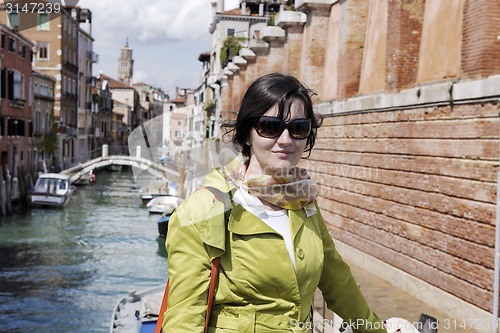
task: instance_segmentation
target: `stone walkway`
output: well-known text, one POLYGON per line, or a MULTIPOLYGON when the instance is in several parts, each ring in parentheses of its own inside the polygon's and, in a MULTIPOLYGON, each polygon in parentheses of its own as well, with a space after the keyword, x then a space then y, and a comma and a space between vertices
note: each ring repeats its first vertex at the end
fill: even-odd
MULTIPOLYGON (((476 333, 477 331, 467 328, 460 327, 460 320, 455 321, 436 309, 425 304, 425 300, 419 300, 408 294, 402 290, 396 288, 389 283, 366 271, 356 266, 350 264, 353 273, 368 303, 374 312, 381 318, 385 319, 393 317, 398 317, 403 318, 413 323, 418 321, 421 314, 426 314, 439 319, 438 333, 476 333)), ((328 320, 333 320, 333 315, 329 310, 324 311, 321 307, 322 299, 319 291, 315 298, 315 321, 321 321, 322 317, 328 320)), ((322 325, 325 327, 316 327, 315 333, 329 333, 335 331, 329 327, 322 325)))

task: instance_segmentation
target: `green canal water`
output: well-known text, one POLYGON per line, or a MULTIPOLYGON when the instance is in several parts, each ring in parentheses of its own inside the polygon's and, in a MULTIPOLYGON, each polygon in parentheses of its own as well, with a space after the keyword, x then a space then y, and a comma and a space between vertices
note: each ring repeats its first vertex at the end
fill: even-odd
POLYGON ((0 219, 0 332, 64 332, 99 333, 108 332, 113 308, 116 302, 130 291, 146 289, 166 282, 167 262, 163 240, 158 237, 157 225, 158 215, 150 215, 146 207, 142 207, 137 187, 145 184, 135 183, 131 172, 124 170, 118 172, 98 172, 96 184, 77 188, 65 209, 27 209, 0 219))

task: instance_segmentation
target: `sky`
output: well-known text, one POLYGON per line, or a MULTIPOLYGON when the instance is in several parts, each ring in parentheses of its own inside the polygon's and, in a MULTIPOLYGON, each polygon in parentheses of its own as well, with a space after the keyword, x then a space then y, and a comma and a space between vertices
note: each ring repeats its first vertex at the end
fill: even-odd
MULTIPOLYGON (((209 27, 212 20, 212 13, 211 0, 80 0, 77 6, 90 9, 92 13, 92 35, 94 39, 94 51, 99 55, 99 61, 94 66, 94 76, 101 72, 116 79, 119 58, 121 49, 128 39, 129 47, 133 49, 134 69, 134 82, 142 82, 160 88, 169 94, 171 98, 175 98, 175 87, 186 88, 197 88, 201 83, 202 64, 197 58, 202 53, 210 50, 210 40, 209 27)), ((239 0, 225 0, 225 10, 238 7, 239 0)))

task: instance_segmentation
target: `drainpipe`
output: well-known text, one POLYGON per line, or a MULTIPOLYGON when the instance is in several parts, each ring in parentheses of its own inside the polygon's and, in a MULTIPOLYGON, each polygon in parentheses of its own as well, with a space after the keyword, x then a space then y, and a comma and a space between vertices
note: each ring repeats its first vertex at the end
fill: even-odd
POLYGON ((496 208, 496 226, 495 230, 496 236, 495 240, 494 273, 494 279, 493 310, 493 317, 492 319, 493 333, 497 333, 498 331, 499 302, 500 263, 500 170, 497 176, 497 185, 496 208))

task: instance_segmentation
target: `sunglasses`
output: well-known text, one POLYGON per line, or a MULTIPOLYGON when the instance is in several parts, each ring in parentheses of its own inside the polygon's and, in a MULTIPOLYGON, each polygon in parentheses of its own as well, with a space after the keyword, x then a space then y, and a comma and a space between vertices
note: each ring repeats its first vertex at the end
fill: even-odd
POLYGON ((295 119, 287 123, 282 119, 277 117, 267 116, 262 116, 258 121, 255 126, 256 131, 261 137, 270 138, 276 138, 280 136, 286 128, 288 131, 290 136, 294 139, 299 140, 303 140, 309 137, 312 129, 312 124, 311 119, 303 118, 295 119))

